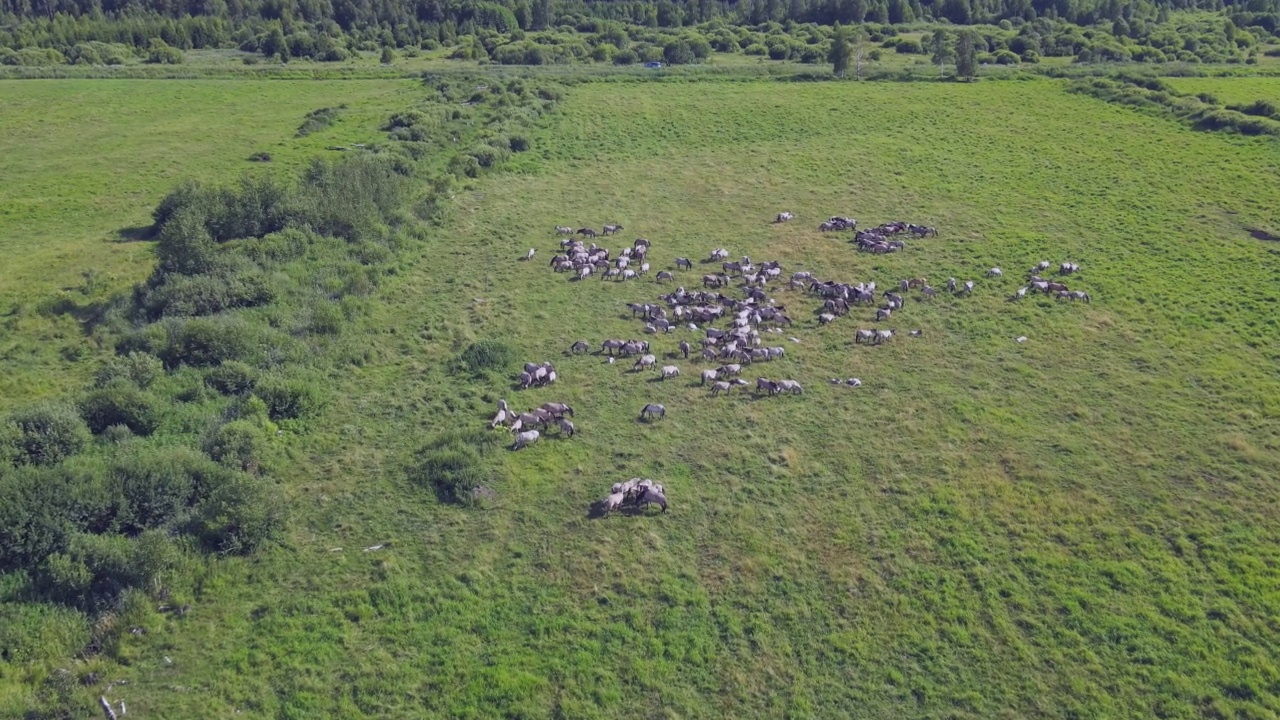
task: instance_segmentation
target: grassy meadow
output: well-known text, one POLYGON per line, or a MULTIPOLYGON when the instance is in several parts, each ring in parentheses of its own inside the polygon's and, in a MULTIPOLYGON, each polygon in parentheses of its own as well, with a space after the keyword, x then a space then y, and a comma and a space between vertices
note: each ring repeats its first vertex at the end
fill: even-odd
POLYGON ((1166 81, 1179 92, 1194 93, 1211 93, 1227 104, 1247 105, 1257 100, 1266 100, 1280 104, 1280 78, 1262 77, 1239 77, 1237 78, 1171 78, 1166 81))
POLYGON ((0 409, 6 410, 47 393, 81 385, 92 363, 80 361, 100 351, 80 330, 74 313, 145 277, 154 263, 150 245, 136 241, 159 197, 184 180, 228 181, 249 173, 294 172, 328 146, 363 142, 380 137, 379 128, 391 112, 413 103, 412 81, 243 81, 31 80, 5 83, 5 101, 0 107, 0 176, 0 248, 5 258, 0 275, 0 350, 6 371, 0 375, 0 409), (348 104, 335 125, 305 137, 294 137, 306 114, 314 109, 348 104), (248 162, 257 151, 271 153, 270 163, 248 162))
MULTIPOLYGON (((571 87, 559 112, 505 172, 480 179, 458 195, 445 223, 386 281, 361 328, 369 359, 331 374, 331 407, 291 442, 281 478, 294 510, 287 543, 248 558, 207 561, 186 616, 157 616, 140 636, 124 636, 115 656, 76 662, 124 685, 111 692, 140 717, 708 718, 713 717, 1271 717, 1280 712, 1278 475, 1280 471, 1280 331, 1275 314, 1280 248, 1250 237, 1248 227, 1280 233, 1279 146, 1274 140, 1201 132, 1066 91, 1057 80, 965 83, 594 82, 571 87), (649 237, 654 272, 719 247, 829 279, 891 286, 904 277, 974 279, 973 297, 911 298, 886 324, 901 335, 880 348, 854 346, 853 329, 874 326, 865 308, 822 328, 806 292, 773 289, 797 324, 766 344, 785 346, 788 357, 743 374, 800 380, 802 397, 711 396, 696 382, 701 364, 682 360, 676 381, 565 351, 574 340, 643 336, 625 303, 651 301, 673 285, 569 280, 546 267, 557 248, 554 225, 625 225, 611 248, 649 237), (485 426, 499 397, 521 410, 553 399, 574 405, 578 436, 490 454, 496 497, 472 509, 441 503, 407 473, 420 449, 445 433, 485 426), (511 371, 473 376, 452 371, 467 345, 490 338, 509 343, 523 360, 555 360, 560 382, 550 388, 514 391, 511 371), (939 234, 889 256, 857 253, 844 234, 819 234, 816 223, 838 213, 868 225, 898 219, 938 226, 939 234), (593 519, 588 510, 614 483, 639 474, 666 484, 671 513, 593 519), (1092 294, 1092 304, 1008 298, 1037 261, 1080 263, 1069 284, 1092 294), (665 403, 666 421, 636 422, 645 402, 665 403), (854 376, 863 388, 831 387, 827 378, 854 376), (769 223, 784 208, 798 217, 786 226, 769 223)), ((299 160, 338 137, 290 139, 304 111, 345 99, 370 118, 413 93, 408 84, 356 84, 364 98, 282 82, 243 90, 292 98, 294 110, 200 111, 239 142, 192 137, 191 172, 153 160, 142 179, 97 171, 75 182, 80 244, 45 247, 62 212, 27 220, 34 257, 5 287, 70 284, 88 257, 131 281, 147 246, 109 244, 114 229, 141 224, 165 184, 187 176, 235 175, 244 153, 263 148, 299 160)), ((39 684, 43 673, 0 665, 0 688, 39 684)), ((661 355, 694 332, 648 338, 661 355)), ((49 373, 10 356, 5 369, 49 373)), ((707 266, 676 276, 693 288, 707 266)), ((20 710, 21 696, 11 691, 1 713, 20 710)))

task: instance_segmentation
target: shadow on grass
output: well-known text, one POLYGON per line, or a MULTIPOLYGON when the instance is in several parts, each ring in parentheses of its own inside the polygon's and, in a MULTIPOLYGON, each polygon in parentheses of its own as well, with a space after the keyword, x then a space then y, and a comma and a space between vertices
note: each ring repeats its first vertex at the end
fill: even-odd
POLYGON ((117 230, 115 234, 115 242, 122 243, 147 241, 153 238, 152 226, 144 226, 128 227, 117 230))
POLYGON ((64 295, 48 299, 37 306, 37 312, 47 317, 70 316, 79 324, 84 334, 89 335, 105 321, 113 309, 122 308, 128 306, 128 296, 124 293, 117 293, 105 299, 79 303, 75 297, 64 295))
POLYGON ((649 506, 638 506, 630 505, 619 508, 610 512, 606 510, 606 500, 598 500, 589 507, 587 513, 587 518, 591 520, 600 520, 615 515, 620 515, 628 517, 644 516, 649 515, 660 515, 664 513, 652 512, 649 511, 649 506))

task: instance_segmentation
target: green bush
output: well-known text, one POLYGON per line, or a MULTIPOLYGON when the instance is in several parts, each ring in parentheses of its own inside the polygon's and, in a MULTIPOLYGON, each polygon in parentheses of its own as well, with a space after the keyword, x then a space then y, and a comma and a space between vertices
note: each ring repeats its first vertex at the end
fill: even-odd
POLYGON ((144 436, 152 434, 159 425, 162 405, 151 395, 128 383, 118 382, 89 393, 80 403, 81 413, 91 432, 98 434, 115 425, 124 425, 135 435, 144 436))
POLYGON ((235 396, 246 395, 252 391, 257 381, 257 372, 247 364, 233 360, 228 360, 207 372, 204 377, 204 384, 224 395, 235 396))
POLYGON ((196 500, 204 487, 215 482, 220 468, 203 454, 185 447, 160 447, 132 444, 125 446, 126 450, 114 459, 111 469, 112 483, 124 504, 119 522, 122 529, 132 531, 163 526, 181 517, 186 509, 196 500))
POLYGON ((157 214, 163 213, 165 219, 160 227, 157 248, 158 272, 195 275, 212 271, 216 266, 217 248, 213 238, 206 225, 206 218, 203 208, 186 205, 171 209, 157 209, 157 214))
POLYGON ((314 414, 323 404, 323 393, 313 384, 305 380, 270 376, 260 380, 253 393, 266 404, 270 418, 276 420, 301 418, 314 414))
POLYGON ((49 66, 65 64, 66 60, 63 54, 54 49, 31 47, 14 51, 7 48, 0 48, 0 64, 23 66, 49 66))
POLYGON ((174 368, 184 365, 195 367, 205 367, 218 365, 230 360, 247 360, 257 351, 260 340, 255 329, 242 319, 235 317, 213 317, 182 320, 168 320, 164 325, 167 335, 163 347, 156 353, 168 368, 174 368))
POLYGON ((697 59, 692 49, 688 43, 683 40, 674 40, 666 44, 663 49, 663 58, 668 64, 675 65, 688 64, 693 62, 697 59))
POLYGON ((1258 100, 1246 105, 1229 105, 1228 109, 1249 115, 1263 117, 1280 120, 1280 108, 1273 102, 1266 100, 1258 100))
MULTIPOLYGON (((217 268, 198 275, 170 275, 164 277, 140 298, 149 318, 155 319, 163 317, 192 317, 213 315, 229 309, 259 306, 271 302, 276 296, 276 285, 258 268, 250 266, 238 269, 217 268)), ((228 256, 228 260, 239 259, 228 256)))
POLYGON ((516 350, 503 341, 494 339, 486 339, 471 344, 459 355, 455 363, 458 369, 463 372, 475 374, 490 370, 499 371, 506 370, 516 360, 517 356, 516 350))
POLYGON ((744 48, 744 54, 751 56, 766 56, 769 52, 769 48, 762 44, 756 43, 744 48))
POLYGON ((62 548, 67 534, 76 529, 78 519, 74 503, 80 499, 75 485, 66 481, 66 475, 44 468, 29 467, 14 471, 0 471, 0 571, 8 572, 33 567, 50 554, 62 548))
POLYGON ((253 474, 257 474, 266 439, 264 430, 261 426, 247 420, 235 420, 219 427, 206 439, 205 450, 214 460, 226 466, 253 474))
POLYGON ((900 54, 924 54, 924 49, 920 42, 916 40, 901 38, 896 43, 894 47, 896 52, 900 54))
POLYGON ((122 381, 130 382, 142 389, 148 389, 164 372, 163 363, 156 357, 148 353, 134 351, 124 355, 118 355, 109 359, 99 371, 96 377, 97 387, 104 387, 122 381))
POLYGON ((1008 50, 1003 49, 995 52, 995 62, 1000 65, 1016 65, 1021 62, 1020 58, 1014 53, 1008 50))
POLYGON ((4 433, 11 446, 10 452, 19 464, 52 465, 80 451, 89 442, 90 432, 84 421, 73 407, 61 403, 45 402, 11 414, 8 419, 9 431, 4 433))
POLYGON ((339 114, 339 108, 325 107, 308 112, 295 134, 298 137, 304 137, 329 127, 337 121, 339 114))
POLYGON ((184 60, 182 50, 167 45, 161 38, 151 38, 150 45, 146 62, 153 64, 181 64, 184 60))
POLYGON ((469 149, 468 154, 475 158, 479 166, 483 168, 491 168, 505 161, 509 155, 509 151, 486 144, 479 144, 469 149))
POLYGON ((246 554, 275 540, 282 534, 285 518, 285 506, 277 490, 261 481, 238 473, 224 483, 197 506, 195 527, 203 543, 211 549, 228 554, 246 554))

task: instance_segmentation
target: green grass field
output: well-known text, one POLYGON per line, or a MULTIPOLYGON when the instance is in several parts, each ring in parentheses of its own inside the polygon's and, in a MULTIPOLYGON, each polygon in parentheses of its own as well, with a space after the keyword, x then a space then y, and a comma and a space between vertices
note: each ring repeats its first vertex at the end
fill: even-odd
POLYGON ((1241 78, 1171 78, 1166 81, 1179 92, 1197 93, 1206 92, 1214 95, 1227 104, 1239 104, 1246 105, 1257 100, 1267 100, 1280 103, 1280 78, 1241 78))
POLYGON ((79 308, 146 277, 153 263, 150 245, 133 241, 138 228, 151 224, 150 212, 159 197, 184 179, 231 180, 247 173, 294 172, 327 146, 363 142, 379 137, 379 126, 392 111, 412 104, 414 83, 407 81, 171 81, 37 80, 5 83, 5 102, 0 107, 0 178, 0 252, 6 257, 0 276, 0 355, 7 371, 0 375, 0 410, 8 410, 32 398, 83 384, 87 363, 79 360, 98 351, 82 334, 72 316, 49 311, 61 293, 79 308), (303 138, 293 136, 308 111, 344 103, 350 106, 335 126, 303 138), (249 163, 248 156, 260 150, 272 154, 271 163, 249 163), (85 271, 95 272, 94 284, 86 289, 85 271))
MULTIPOLYGON (((373 361, 334 373, 328 413, 293 444, 283 479, 295 511, 287 545, 247 559, 210 561, 186 617, 157 618, 144 636, 125 636, 117 664, 94 658, 86 666, 131 684, 116 691, 140 717, 978 717, 1268 717, 1280 712, 1278 476, 1280 461, 1276 247, 1250 237, 1247 227, 1280 232, 1276 141, 1202 132, 1064 91, 1054 80, 970 84, 604 83, 573 86, 561 112, 508 173, 487 177, 459 196, 448 221, 384 288, 365 330, 373 361), (853 328, 872 326, 867 309, 818 328, 812 297, 776 289, 797 325, 767 344, 785 345, 788 358, 745 373, 802 381, 803 397, 711 397, 696 383, 698 364, 678 360, 684 377, 664 383, 593 356, 564 356, 571 341, 642 336, 625 307, 667 291, 649 278, 633 283, 571 282, 547 269, 557 224, 627 226, 615 248, 641 235, 653 241, 653 271, 719 247, 835 280, 975 279, 973 298, 911 299, 889 324, 902 335, 881 348, 854 346, 853 328), (475 510, 445 505, 406 477, 416 451, 441 432, 485 425, 499 397, 520 409, 559 399, 575 406, 579 436, 495 456, 497 499, 475 510), (503 339, 525 359, 557 361, 558 385, 515 392, 506 379, 451 376, 450 363, 474 339, 503 339), (941 234, 890 256, 867 255, 815 226, 831 214, 936 224, 941 234), (587 510, 615 481, 649 475, 668 486, 670 514, 590 519, 587 510), (1042 259, 1082 265, 1070 284, 1092 294, 1092 304, 1009 298, 1027 267, 1042 259), (665 422, 637 423, 644 402, 666 403, 665 422), (861 377, 863 388, 829 387, 827 377, 861 377), (799 216, 788 226, 768 222, 783 208, 799 216)), ((288 140, 302 112, 335 100, 281 88, 299 111, 268 123, 224 113, 228 128, 249 127, 248 151, 288 140)), ((141 223, 151 201, 141 197, 81 237, 141 223)), ((405 85, 369 85, 366 108, 404 99, 405 85)), ((239 148, 192 174, 235 174, 239 148)), ((47 261, 53 284, 68 282, 80 266, 47 261)), ((41 679, 0 664, 9 688, 41 679)), ((662 354, 692 332, 652 338, 662 354)), ((677 279, 696 287, 702 267, 677 279)))

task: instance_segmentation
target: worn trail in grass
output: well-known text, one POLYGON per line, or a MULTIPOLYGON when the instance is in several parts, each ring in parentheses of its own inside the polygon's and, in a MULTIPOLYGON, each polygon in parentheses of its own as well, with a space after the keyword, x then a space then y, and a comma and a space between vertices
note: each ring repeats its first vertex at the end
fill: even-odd
MULTIPOLYGON (((243 709, 253 716, 614 717, 1054 716, 1255 714, 1278 712, 1276 516, 1280 387, 1275 378, 1278 251, 1241 230, 1280 217, 1280 197, 1256 191, 1280 181, 1275 143, 1196 132, 1035 82, 968 85, 599 84, 575 87, 563 115, 510 174, 481 181, 423 257, 406 266, 370 332, 375 360, 334 379, 337 399, 323 428, 298 449, 291 487, 300 523, 289 549, 220 567, 189 616, 138 642, 131 675, 141 709, 173 718, 243 709), (903 335, 881 348, 854 347, 853 328, 870 326, 865 309, 820 329, 803 293, 778 291, 798 325, 779 338, 788 359, 747 372, 804 382, 802 398, 707 397, 688 361, 681 380, 660 383, 593 356, 561 357, 572 340, 641 335, 624 306, 664 291, 653 283, 569 282, 548 270, 553 225, 607 223, 652 240, 654 271, 719 246, 829 278, 890 284, 910 275, 977 280, 973 298, 912 299, 891 322, 903 335), (404 478, 412 452, 438 431, 485 423, 499 396, 522 408, 555 399, 575 405, 580 436, 499 457, 498 501, 481 511, 448 507, 404 478), (559 385, 518 393, 500 379, 475 383, 448 375, 449 360, 475 338, 505 339, 530 360, 557 359, 559 385), (892 256, 867 256, 814 226, 829 214, 853 214, 865 225, 898 218, 937 225, 942 234, 892 256), (586 509, 614 482, 638 474, 662 479, 674 504, 670 515, 589 520, 586 509), (1041 259, 1078 261, 1093 304, 1008 299, 1026 267, 1041 259), (634 416, 648 400, 668 405, 667 421, 641 425, 634 416), (861 377, 859 390, 827 386, 827 377, 861 377), (782 208, 798 213, 792 225, 768 224, 782 208), (989 266, 1003 267, 1005 279, 982 279, 989 266), (529 246, 540 250, 534 263, 517 262, 529 246)), ((684 332, 653 339, 665 353, 684 332)), ((700 267, 678 281, 697 286, 700 267)))

